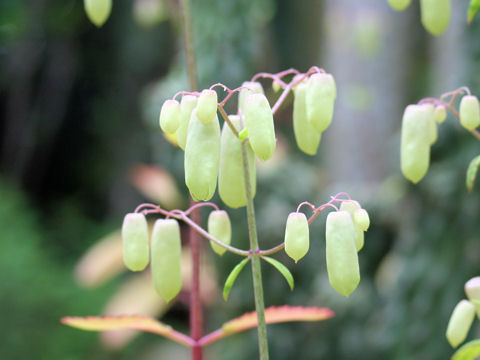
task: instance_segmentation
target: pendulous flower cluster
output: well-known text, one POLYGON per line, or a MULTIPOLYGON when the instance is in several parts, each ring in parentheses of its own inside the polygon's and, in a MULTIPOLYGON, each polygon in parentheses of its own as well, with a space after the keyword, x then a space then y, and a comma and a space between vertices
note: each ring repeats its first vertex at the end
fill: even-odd
MULTIPOLYGON (((327 271, 330 284, 336 291, 345 296, 349 296, 358 286, 360 278, 358 255, 364 244, 364 232, 368 230, 370 223, 367 211, 361 207, 358 202, 350 199, 342 200, 334 197, 332 201, 314 210, 315 214, 324 210, 328 205, 337 210, 328 214, 326 222, 326 253, 327 271), (339 209, 332 204, 339 201, 341 204, 339 209)), ((296 263, 307 254, 309 249, 309 223, 313 220, 314 216, 309 220, 297 208, 297 212, 291 212, 287 219, 285 233, 285 251, 296 263)))
POLYGON ((276 147, 276 139, 273 114, 292 88, 294 94, 293 125, 296 142, 300 150, 310 155, 316 154, 322 134, 329 126, 332 120, 336 93, 335 81, 332 76, 317 68, 312 68, 305 74, 296 72, 290 83, 284 82, 279 75, 268 74, 274 81, 275 87, 284 89, 283 94, 272 108, 264 93, 262 85, 256 79, 243 83, 241 87, 231 90, 219 83, 200 92, 181 92, 169 100, 165 101, 160 112, 159 121, 161 129, 170 137, 175 137, 179 147, 184 150, 185 182, 195 201, 208 201, 213 197, 218 183, 220 199, 231 208, 246 206, 246 193, 243 175, 242 143, 246 142, 251 186, 251 192, 255 195, 256 185, 255 156, 262 161, 268 161, 274 154, 276 147), (238 93, 238 101, 237 114, 227 115, 222 108, 234 93, 238 93), (222 86, 229 94, 219 103, 215 87, 222 86), (221 131, 217 111, 222 115, 224 122, 221 131), (183 95, 180 102, 174 99, 178 95, 183 95))
POLYGON ((476 132, 476 128, 480 125, 480 104, 477 97, 471 95, 468 88, 461 88, 452 92, 444 94, 440 99, 432 98, 427 98, 422 100, 417 104, 407 106, 403 115, 401 138, 401 169, 404 176, 413 183, 417 183, 424 177, 428 170, 430 161, 430 148, 436 142, 438 135, 437 124, 443 123, 447 116, 447 109, 451 111, 459 120, 461 126, 471 132, 476 132), (468 94, 462 97, 458 112, 454 107, 454 103, 459 94, 465 92, 468 94), (449 102, 444 101, 447 97, 451 97, 449 102))

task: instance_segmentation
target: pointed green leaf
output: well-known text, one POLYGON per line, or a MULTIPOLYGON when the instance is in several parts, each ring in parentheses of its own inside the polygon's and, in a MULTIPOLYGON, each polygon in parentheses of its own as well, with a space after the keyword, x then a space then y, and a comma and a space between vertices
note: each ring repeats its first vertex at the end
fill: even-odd
POLYGON ((473 189, 478 169, 480 165, 480 155, 472 159, 467 170, 466 177, 466 184, 467 190, 471 192, 473 189))
POLYGON ((465 344, 456 351, 452 357, 451 360, 473 360, 477 359, 480 354, 480 339, 478 339, 469 342, 465 344))
POLYGON ((231 289, 236 279, 242 270, 250 259, 248 256, 235 266, 227 278, 227 279, 224 286, 223 293, 223 297, 225 301, 227 301, 231 289))
POLYGON ((262 257, 264 260, 268 262, 276 268, 284 277, 289 285, 291 290, 295 289, 294 288, 294 279, 291 273, 285 265, 284 265, 280 262, 272 258, 268 257, 262 257))
POLYGON ((476 15, 480 9, 480 0, 471 0, 469 6, 467 16, 468 23, 470 24, 473 20, 476 15))

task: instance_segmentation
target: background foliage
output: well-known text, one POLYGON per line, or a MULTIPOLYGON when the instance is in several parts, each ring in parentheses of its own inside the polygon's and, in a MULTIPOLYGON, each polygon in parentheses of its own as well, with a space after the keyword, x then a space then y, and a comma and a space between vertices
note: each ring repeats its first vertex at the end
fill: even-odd
MULTIPOLYGON (((348 300, 335 293, 328 284, 324 258, 324 222, 321 217, 312 227, 312 245, 310 254, 296 266, 286 257, 281 258, 295 274, 296 288, 293 294, 274 269, 264 265, 267 306, 279 304, 329 306, 338 316, 321 324, 285 324, 268 327, 273 359, 444 359, 452 353, 444 337, 448 316, 463 293, 463 283, 480 272, 479 190, 468 194, 463 183, 468 160, 478 154, 478 144, 450 118, 440 129, 440 139, 433 148, 431 169, 423 181, 414 187, 400 176, 398 148, 402 109, 409 103, 465 85, 480 95, 478 21, 468 28, 465 19, 467 1, 454 3, 452 23, 445 34, 433 40, 420 26, 417 1, 404 13, 395 13, 379 1, 194 0, 195 38, 201 87, 220 81, 233 88, 259 71, 278 71, 292 66, 305 71, 311 64, 321 65, 336 76, 339 92, 334 123, 325 135, 317 156, 308 159, 295 148, 291 129, 291 108, 287 106, 278 115, 279 156, 271 163, 259 165, 259 186, 256 201, 261 247, 275 245, 283 236, 285 217, 301 201, 323 202, 336 191, 347 191, 369 210, 373 222, 360 256, 362 280, 358 289, 348 300)), ((95 241, 119 227, 122 217, 143 200, 142 194, 131 184, 131 168, 139 162, 160 166, 171 174, 182 195, 174 204, 186 204, 182 152, 168 144, 158 130, 157 118, 161 102, 186 85, 176 0, 165 1, 161 21, 153 26, 140 25, 133 15, 133 1, 115 1, 112 16, 103 28, 97 30, 87 20, 80 0, 42 0, 31 2, 4 0, 0 5, 0 275, 0 359, 123 359, 184 358, 189 353, 151 335, 142 335, 121 349, 107 350, 95 335, 66 328, 57 321, 64 315, 98 315, 128 276, 120 275, 90 291, 79 286, 74 276, 74 265, 95 241)), ((248 270, 242 273, 226 304, 219 295, 207 308, 207 328, 212 329, 254 307, 248 270)), ((252 331, 228 339, 207 349, 211 358, 247 359, 256 357, 256 334, 252 331)), ((181 301, 173 305, 165 320, 185 331, 188 308, 181 301)), ((238 259, 233 255, 214 258, 217 282, 221 284, 238 259)), ((231 212, 236 231, 233 241, 240 247, 247 247, 243 209, 231 212)), ((478 325, 469 336, 478 335, 478 325)))

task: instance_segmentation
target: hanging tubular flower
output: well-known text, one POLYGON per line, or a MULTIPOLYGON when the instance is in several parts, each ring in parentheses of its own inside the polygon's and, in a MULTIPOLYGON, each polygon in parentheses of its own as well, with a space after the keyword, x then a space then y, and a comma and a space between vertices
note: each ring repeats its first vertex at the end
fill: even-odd
POLYGON ((315 155, 321 140, 321 135, 308 119, 307 114, 306 97, 308 86, 304 83, 300 83, 294 90, 293 119, 293 124, 294 134, 297 145, 300 150, 309 155, 315 155))
POLYGON ((180 104, 175 100, 166 100, 162 106, 159 118, 159 123, 162 130, 163 131, 168 134, 174 134, 178 129, 180 125, 180 119, 181 115, 180 104))
POLYGON ((192 95, 184 95, 181 100, 180 105, 180 122, 179 126, 177 130, 177 140, 179 147, 183 150, 185 150, 187 139, 188 130, 191 116, 193 111, 197 104, 197 97, 192 95))
POLYGON ((429 109, 421 105, 409 105, 405 110, 402 123, 401 144, 401 169, 405 177, 414 183, 418 183, 424 176, 428 170, 430 158, 430 138, 431 124, 430 113, 429 109))
POLYGON ((410 5, 411 1, 412 0, 388 0, 389 5, 395 10, 398 11, 402 11, 404 10, 410 5))
POLYGON ((151 268, 154 287, 161 298, 168 302, 172 300, 180 291, 182 287, 181 266, 181 249, 180 228, 176 219, 160 219, 155 222, 152 234, 152 249, 151 268))
POLYGON ((449 25, 451 13, 451 0, 420 0, 421 20, 422 24, 427 31, 433 35, 437 36, 443 33, 449 25))
POLYGON ((307 82, 306 101, 306 108, 308 121, 311 123, 318 133, 321 133, 327 129, 331 123, 333 117, 334 105, 336 97, 336 85, 333 77, 331 74, 321 73, 316 73, 311 75, 307 82))
POLYGON ((89 19, 92 23, 98 27, 101 27, 108 19, 110 15, 112 7, 112 0, 84 0, 84 7, 87 15, 89 19))
POLYGON ((346 211, 330 212, 327 217, 326 226, 326 253, 327 269, 330 285, 338 292, 343 295, 348 297, 355 289, 359 283, 360 277, 358 258, 355 242, 355 227, 349 212, 346 211))
MULTIPOLYGON (((220 156, 220 161, 218 179, 218 188, 220 197, 225 204, 232 208, 237 208, 245 206, 247 201, 246 197, 243 172, 242 153, 240 140, 232 131, 227 123, 224 123, 221 135, 220 156)), ((252 197, 255 197, 256 191, 256 177, 255 156, 250 145, 247 145, 247 154, 249 166, 250 181, 252 189, 252 197)), ((230 115, 229 118, 234 127, 239 130, 242 130, 241 123, 239 116, 230 115)))
POLYGON ((460 122, 463 127, 470 131, 476 128, 480 125, 480 106, 478 98, 475 96, 467 95, 462 98, 460 105, 460 112, 459 110, 460 118, 460 122))
MULTIPOLYGON (((341 203, 340 210, 343 211, 347 211, 350 215, 353 221, 355 218, 355 212, 359 210, 361 210, 361 208, 360 204, 356 201, 351 200, 353 201, 345 201, 341 203)), ((364 244, 364 231, 359 225, 358 226, 354 220, 355 243, 357 250, 358 251, 359 251, 363 248, 364 244)))
POLYGON ((122 228, 123 254, 124 264, 130 271, 140 271, 145 269, 149 263, 150 257, 148 231, 148 227, 146 219, 144 215, 139 213, 130 213, 125 216, 122 228))
POLYGON ((309 230, 308 221, 305 214, 297 212, 293 212, 289 214, 287 219, 285 233, 285 251, 290 258, 297 262, 307 254, 309 249, 309 230))
POLYGON ((250 143, 254 152, 260 159, 265 161, 271 158, 276 148, 276 142, 273 118, 272 110, 266 97, 262 94, 250 94, 245 100, 244 108, 245 126, 248 132, 250 143))
MULTIPOLYGON (((230 219, 227 212, 222 210, 217 210, 211 212, 208 219, 208 232, 213 236, 225 244, 230 245, 231 241, 231 224, 230 219)), ((210 240, 211 247, 217 254, 222 255, 226 252, 225 248, 210 240)))
POLYGON ((207 89, 203 90, 198 99, 196 111, 197 116, 203 124, 207 124, 214 120, 216 116, 217 110, 217 104, 218 100, 217 98, 217 94, 214 90, 207 89))
POLYGON ((207 201, 211 199, 215 193, 219 168, 220 152, 220 129, 218 119, 216 115, 214 120, 207 124, 203 124, 198 118, 195 111, 193 111, 189 125, 184 157, 185 167, 185 182, 193 198, 197 201, 207 201))
POLYGON ((466 300, 461 300, 454 309, 449 321, 446 333, 446 337, 452 347, 456 347, 460 344, 465 340, 467 336, 475 316, 475 309, 474 305, 470 302, 466 300))

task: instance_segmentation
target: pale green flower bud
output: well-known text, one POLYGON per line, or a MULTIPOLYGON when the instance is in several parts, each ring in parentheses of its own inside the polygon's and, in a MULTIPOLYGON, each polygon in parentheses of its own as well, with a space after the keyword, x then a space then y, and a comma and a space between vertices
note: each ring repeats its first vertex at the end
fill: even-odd
POLYGON ((466 300, 461 300, 454 309, 449 321, 448 326, 446 332, 446 337, 449 342, 451 346, 455 348, 465 340, 467 336, 474 319, 475 315, 475 309, 474 305, 470 302, 466 300))
MULTIPOLYGON (((225 244, 230 245, 231 241, 231 223, 228 215, 226 211, 220 210, 210 212, 208 220, 208 231, 211 235, 225 244)), ((226 252, 226 249, 212 241, 210 241, 211 247, 217 254, 222 255, 226 252)))
POLYGON ((148 227, 146 219, 144 215, 140 213, 131 213, 126 215, 123 222, 122 231, 123 253, 124 264, 130 271, 140 271, 145 269, 149 263, 150 258, 149 247, 148 227))
POLYGON ((151 267, 152 277, 155 290, 159 294, 161 298, 168 302, 174 298, 180 291, 182 287, 181 264, 181 247, 180 228, 177 220, 171 219, 160 219, 155 222, 152 234, 152 244, 151 267))
POLYGON ((290 257, 296 262, 302 258, 308 253, 309 247, 309 228, 308 221, 304 213, 291 212, 287 219, 285 233, 285 251, 289 257, 290 257))

